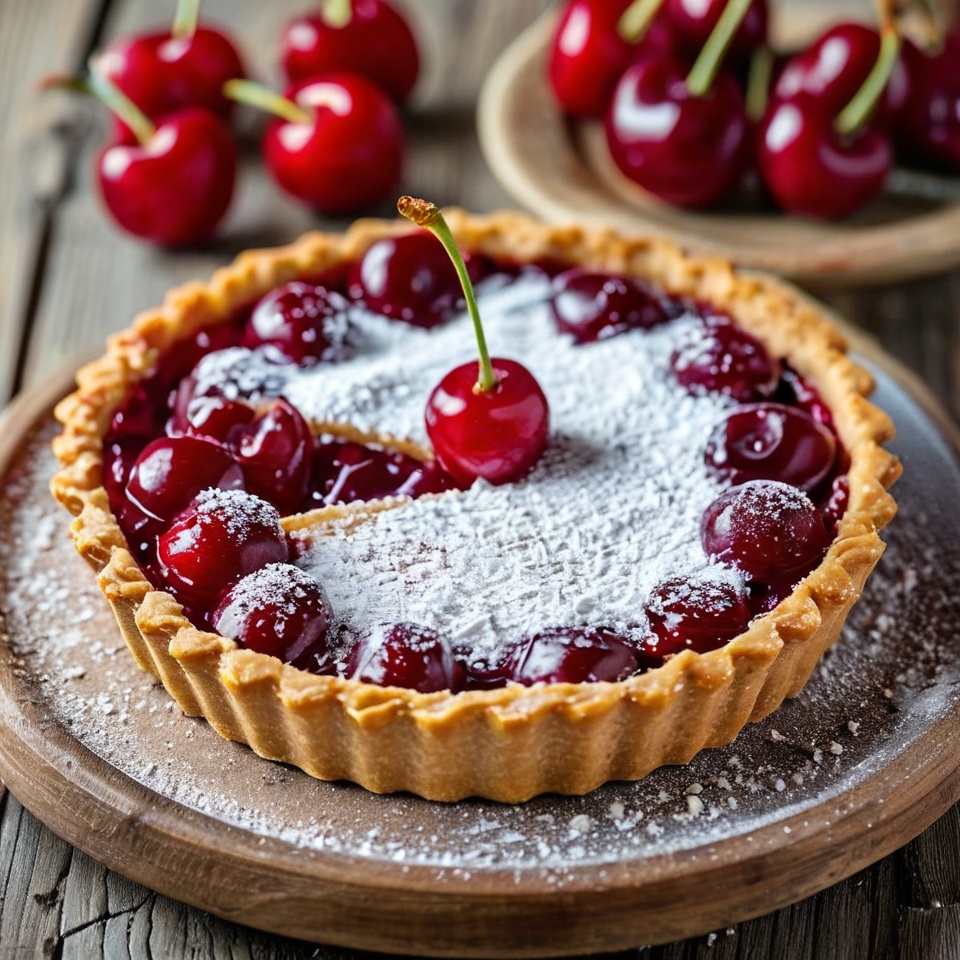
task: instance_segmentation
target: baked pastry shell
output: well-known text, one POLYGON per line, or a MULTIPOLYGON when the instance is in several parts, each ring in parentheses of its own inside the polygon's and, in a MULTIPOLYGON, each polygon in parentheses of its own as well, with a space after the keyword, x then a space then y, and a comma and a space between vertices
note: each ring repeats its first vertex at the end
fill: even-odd
MULTIPOLYGON (((161 307, 144 313, 108 342, 106 354, 77 372, 77 389, 55 408, 64 430, 53 442, 61 467, 50 482, 53 494, 75 517, 70 529, 77 551, 92 565, 129 648, 141 667, 156 676, 187 715, 202 716, 226 739, 241 741, 266 758, 290 763, 321 780, 349 780, 377 793, 406 790, 432 800, 452 801, 471 796, 516 803, 545 792, 583 794, 610 780, 636 780, 660 765, 688 762, 702 748, 730 743, 746 723, 761 719, 802 689, 823 651, 833 643, 884 548, 878 533, 897 512, 887 489, 900 473, 900 462, 881 446, 894 435, 890 418, 866 399, 873 386, 871 375, 847 356, 845 339, 816 302, 776 278, 738 272, 722 259, 690 257, 669 242, 580 226, 547 226, 514 212, 477 217, 453 209, 446 216, 461 248, 516 262, 550 259, 601 271, 641 277, 727 312, 814 385, 833 413, 836 430, 849 456, 850 502, 824 560, 778 606, 725 646, 705 654, 684 651, 653 670, 616 683, 509 685, 497 690, 429 693, 310 674, 191 625, 173 596, 150 585, 129 551, 101 483, 102 442, 114 413, 136 383, 176 341, 221 321, 275 287, 357 258, 377 239, 411 229, 407 222, 359 221, 343 235, 310 233, 289 246, 243 253, 204 284, 190 283, 170 291, 161 307)), ((367 508, 347 505, 283 520, 288 531, 367 508)), ((375 438, 417 452, 398 438, 375 438)))

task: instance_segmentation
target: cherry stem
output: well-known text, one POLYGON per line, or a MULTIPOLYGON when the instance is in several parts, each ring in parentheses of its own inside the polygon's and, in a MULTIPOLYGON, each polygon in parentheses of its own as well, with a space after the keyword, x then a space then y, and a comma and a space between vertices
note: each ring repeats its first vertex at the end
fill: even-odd
POLYGON ((738 29, 748 10, 752 0, 728 0, 721 15, 699 54, 685 81, 687 89, 691 96, 703 98, 708 95, 727 51, 738 29))
POLYGON ((266 111, 274 115, 293 123, 310 123, 313 119, 311 113, 297 104, 256 82, 242 79, 230 79, 223 85, 223 93, 228 98, 266 111))
POLYGON ((188 39, 193 37, 196 31, 199 20, 200 0, 178 0, 175 16, 171 31, 173 37, 181 39, 188 39))
POLYGON ((323 0, 320 10, 320 17, 326 25, 335 28, 343 28, 349 24, 353 15, 352 0, 323 0))
POLYGON ((396 204, 401 215, 431 232, 441 243, 452 261, 462 285, 468 309, 473 324, 479 355, 478 381, 474 388, 475 392, 487 392, 495 388, 499 382, 493 369, 472 284, 462 256, 450 229, 439 208, 428 201, 403 195, 396 204))
POLYGON ((146 145, 156 132, 156 124, 106 76, 92 68, 84 77, 50 76, 41 81, 40 88, 44 90, 54 88, 66 89, 92 97, 100 101, 130 129, 141 146, 146 145))
POLYGON ((774 54, 769 44, 762 44, 752 53, 747 81, 745 100, 745 111, 749 120, 758 122, 763 116, 766 110, 768 102, 774 61, 774 54))
POLYGON ((835 119, 834 128, 840 135, 851 135, 857 132, 867 123, 884 91, 897 60, 901 42, 899 34, 892 24, 885 24, 882 29, 880 50, 876 61, 862 85, 835 119))
POLYGON ((633 0, 618 20, 616 31, 622 39, 631 44, 636 44, 642 41, 654 19, 663 4, 664 0, 633 0))

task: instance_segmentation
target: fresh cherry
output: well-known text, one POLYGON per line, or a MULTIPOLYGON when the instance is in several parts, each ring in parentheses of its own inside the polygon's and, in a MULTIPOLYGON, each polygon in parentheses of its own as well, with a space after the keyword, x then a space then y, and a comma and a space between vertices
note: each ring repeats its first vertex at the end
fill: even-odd
POLYGON ((270 291, 256 304, 247 323, 244 334, 244 343, 251 348, 268 345, 277 349, 284 358, 305 367, 321 361, 340 361, 349 356, 350 304, 345 297, 324 287, 298 281, 294 281, 270 291))
POLYGON ((283 398, 279 398, 266 410, 241 429, 232 439, 231 448, 237 462, 242 469, 247 489, 266 500, 283 513, 296 511, 306 499, 312 472, 315 441, 309 426, 296 408, 283 398))
POLYGON ((627 11, 637 9, 637 4, 628 0, 568 0, 564 7, 557 27, 552 37, 548 57, 548 76, 554 96, 565 111, 576 117, 603 117, 620 76, 633 60, 649 52, 672 52, 673 44, 663 18, 652 19, 645 11, 638 25, 633 24, 627 11))
POLYGON ((589 271, 582 268, 575 268, 561 274, 556 278, 551 304, 555 324, 560 332, 570 334, 577 343, 587 343, 613 336, 631 329, 648 329, 670 319, 662 298, 640 280, 589 271))
POLYGON ((288 548, 277 510, 267 502, 245 491, 208 489, 201 492, 188 507, 158 539, 157 552, 166 584, 186 603, 208 606, 238 579, 270 563, 287 562, 288 548))
POLYGON ((290 84, 300 83, 329 73, 354 72, 363 75, 382 89, 398 104, 405 103, 419 75, 420 59, 416 38, 405 18, 385 0, 321 0, 318 12, 297 17, 284 29, 281 39, 281 64, 290 84))
POLYGON ((448 225, 436 205, 409 197, 403 197, 397 202, 400 213, 433 233, 450 256, 462 284, 478 347, 479 369, 471 362, 452 369, 431 392, 425 410, 426 429, 440 465, 461 485, 467 487, 480 477, 493 484, 512 482, 526 475, 538 461, 546 446, 549 427, 549 409, 545 395, 534 377, 525 367, 512 359, 490 359, 472 285, 467 270, 448 225))
POLYGON ((201 107, 229 121, 234 104, 223 94, 223 86, 228 80, 245 77, 244 66, 235 44, 224 31, 198 24, 199 0, 180 0, 172 29, 113 41, 97 58, 96 69, 102 72, 151 119, 158 120, 175 111, 188 107, 201 107))
POLYGON ((662 658, 688 649, 704 653, 722 646, 745 630, 752 616, 745 591, 730 580, 706 577, 677 577, 662 582, 655 587, 646 604, 646 611, 652 634, 644 643, 646 653, 662 658))
POLYGON ((299 667, 319 673, 334 673, 333 661, 326 643, 331 614, 328 601, 320 584, 301 569, 288 563, 270 563, 241 578, 224 593, 211 617, 211 625, 221 635, 235 640, 243 647, 278 658, 299 667))
POLYGON ((447 642, 433 629, 414 623, 399 623, 379 631, 362 636, 348 655, 346 673, 349 678, 382 686, 396 686, 428 693, 444 690, 456 692, 464 687, 466 680, 465 668, 454 656, 447 642))
POLYGON ((762 343, 727 317, 720 315, 707 315, 701 324, 691 329, 674 350, 671 359, 672 368, 679 383, 693 394, 716 392, 729 396, 741 403, 767 398, 777 388, 781 366, 768 352, 762 343))
POLYGON ((509 679, 527 686, 540 682, 548 683, 617 682, 637 673, 640 666, 638 646, 611 630, 601 627, 576 627, 568 626, 542 630, 520 641, 514 655, 515 659, 509 679))
MULTIPOLYGON (((678 52, 689 57, 696 57, 707 42, 728 4, 726 0, 665 0, 663 10, 675 36, 678 52)), ((745 63, 757 48, 767 42, 769 12, 767 0, 752 0, 733 36, 728 51, 731 59, 745 63)))
POLYGON ((353 212, 374 205, 392 192, 400 179, 404 145, 403 127, 396 106, 375 84, 358 74, 338 73, 296 84, 281 97, 245 80, 226 84, 227 95, 277 114, 264 133, 262 147, 265 161, 273 178, 286 192, 321 213, 335 215, 353 212))
POLYGON ((352 268, 350 276, 350 294, 376 313, 422 327, 431 327, 447 320, 462 301, 463 295, 457 272, 446 252, 426 230, 385 238, 374 242, 352 268))
POLYGON ((821 516, 807 495, 795 487, 778 481, 752 480, 729 489, 709 506, 702 517, 701 538, 704 549, 710 556, 737 567, 749 577, 762 583, 775 581, 777 577, 804 572, 821 559, 830 541, 821 516))
POLYGON ((318 442, 314 457, 312 490, 314 499, 324 505, 381 499, 393 496, 407 496, 414 498, 427 493, 438 493, 455 487, 454 480, 434 461, 424 462, 398 452, 369 447, 355 442, 337 441, 318 442))
POLYGON ((755 479, 779 480, 810 492, 825 478, 835 463, 837 446, 834 434, 801 408, 766 402, 738 406, 728 413, 711 434, 705 449, 705 462, 714 472, 736 484, 755 479))

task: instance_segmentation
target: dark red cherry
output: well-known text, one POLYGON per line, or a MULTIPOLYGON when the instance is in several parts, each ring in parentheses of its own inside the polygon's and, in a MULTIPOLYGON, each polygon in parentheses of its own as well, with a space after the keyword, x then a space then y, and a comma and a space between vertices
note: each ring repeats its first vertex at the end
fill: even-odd
POLYGON ((725 72, 717 73, 707 93, 694 95, 688 86, 689 62, 675 57, 650 56, 633 63, 623 74, 615 89, 605 120, 606 139, 611 157, 624 175, 660 199, 681 206, 699 208, 715 204, 730 193, 743 175, 748 155, 748 126, 742 97, 737 82, 725 72))
POLYGON ((827 498, 820 506, 820 511, 827 531, 834 535, 846 511, 849 501, 850 488, 848 475, 842 474, 834 478, 827 498))
POLYGON ((567 0, 552 38, 548 56, 548 77, 554 96, 565 111, 576 117, 602 117, 607 108, 619 77, 634 59, 651 52, 673 52, 673 39, 663 18, 654 19, 639 43, 632 42, 622 35, 617 25, 632 0, 567 0))
POLYGON ((283 398, 278 398, 267 410, 256 417, 232 438, 231 449, 237 462, 242 469, 247 489, 271 503, 281 512, 288 513, 297 510, 306 498, 312 471, 315 441, 309 426, 296 408, 283 398))
POLYGON ((536 380, 525 367, 513 360, 492 358, 492 365, 497 384, 488 390, 474 390, 477 380, 477 363, 472 361, 461 365, 447 373, 428 398, 425 414, 426 428, 439 463, 461 487, 467 487, 480 477, 494 485, 515 481, 528 474, 545 450, 549 429, 549 409, 545 395, 536 380))
POLYGON ((201 492, 190 505, 158 539, 157 550, 163 576, 168 586, 188 604, 207 608, 239 578, 271 563, 287 562, 288 548, 277 510, 267 502, 245 491, 208 489, 201 492))
POLYGON ((360 74, 336 73, 296 85, 288 91, 285 98, 293 107, 294 115, 276 117, 267 128, 262 143, 265 161, 272 176, 286 192, 322 213, 336 215, 355 212, 374 205, 393 193, 400 178, 403 159, 404 135, 397 107, 381 89, 360 74))
POLYGON ((289 82, 298 83, 325 74, 348 71, 362 74, 382 89, 399 105, 407 100, 419 76, 420 60, 416 39, 407 21, 395 8, 383 0, 343 0, 336 11, 328 1, 316 14, 303 15, 290 22, 281 35, 281 64, 289 82))
POLYGON ((448 319, 462 300, 462 289, 455 269, 443 247, 425 230, 379 240, 372 245, 354 266, 350 279, 350 295, 364 302, 371 311, 421 327, 431 327, 448 319))
POLYGON ((705 316, 703 323, 693 328, 675 348, 671 360, 673 370, 678 382, 693 394, 715 392, 729 396, 741 403, 764 398, 772 394, 776 387, 780 376, 780 363, 771 357, 762 343, 727 317, 720 315, 705 316))
POLYGON ((230 400, 220 396, 189 396, 193 384, 184 379, 175 396, 172 415, 167 425, 167 433, 172 436, 198 436, 227 446, 236 436, 256 415, 253 407, 241 400, 230 400), (183 389, 185 396, 181 401, 180 394, 183 389))
POLYGON ((341 361, 349 355, 348 341, 350 330, 349 312, 351 304, 343 295, 323 287, 298 281, 293 281, 270 292, 255 305, 244 331, 244 344, 252 348, 268 345, 277 349, 286 359, 305 367, 320 361, 341 361))
POLYGON ((717 426, 706 444, 705 461, 714 472, 736 484, 755 479, 779 480, 810 492, 828 475, 836 460, 836 442, 832 433, 809 414, 798 408, 775 403, 757 403, 735 407, 717 426))
POLYGON ((212 626, 220 634, 236 641, 243 647, 272 656, 314 672, 333 673, 333 662, 326 644, 331 615, 329 604, 320 584, 301 569, 288 563, 271 563, 244 576, 225 592, 211 617, 212 626))
POLYGON ((567 626, 542 630, 521 641, 518 648, 515 665, 510 680, 526 685, 542 682, 549 683, 613 682, 623 680, 639 670, 639 651, 637 645, 608 629, 601 627, 581 627, 567 626))
POLYGON ((889 137, 874 123, 853 134, 840 134, 834 126, 834 112, 808 94, 800 93, 790 99, 774 102, 761 123, 758 136, 758 164, 764 183, 777 204, 788 213, 820 219, 837 219, 850 215, 880 194, 893 164, 893 151, 889 137))
POLYGON ((347 658, 347 677, 381 686, 395 686, 427 693, 445 690, 456 692, 463 688, 466 678, 463 666, 454 656, 446 641, 434 629, 413 623, 399 623, 362 636, 347 658))
POLYGON ((710 556, 736 567, 755 580, 768 584, 782 576, 806 571, 821 559, 829 544, 830 538, 818 511, 807 495, 795 487, 777 481, 755 480, 734 487, 724 493, 707 508, 701 520, 701 538, 704 549, 710 556))
POLYGON ((570 334, 577 343, 593 342, 636 328, 647 329, 666 321, 669 317, 660 297, 640 280, 592 272, 581 268, 575 268, 558 275, 550 304, 558 331, 570 334))
POLYGON ((645 652, 662 658, 688 649, 704 653, 722 646, 745 630, 752 616, 745 590, 731 581, 707 576, 678 577, 663 581, 654 588, 646 604, 646 610, 652 634, 644 644, 645 652))
POLYGON ((453 480, 435 461, 424 462, 398 452, 369 447, 358 443, 339 441, 329 441, 318 444, 314 458, 313 481, 314 499, 323 504, 344 503, 373 500, 393 496, 407 496, 415 498, 426 493, 435 493, 456 487, 453 480))
POLYGON ((243 473, 227 451, 212 442, 196 437, 183 436, 174 438, 160 437, 146 446, 133 465, 125 489, 127 500, 151 519, 169 522, 186 507, 205 488, 243 489, 243 473))
MULTIPOLYGON (((685 56, 692 58, 697 56, 716 26, 729 0, 666 0, 663 9, 664 14, 672 29, 678 51, 685 56)), ((752 0, 734 35, 729 48, 729 58, 745 64, 756 49, 767 41, 769 12, 767 0, 752 0)))

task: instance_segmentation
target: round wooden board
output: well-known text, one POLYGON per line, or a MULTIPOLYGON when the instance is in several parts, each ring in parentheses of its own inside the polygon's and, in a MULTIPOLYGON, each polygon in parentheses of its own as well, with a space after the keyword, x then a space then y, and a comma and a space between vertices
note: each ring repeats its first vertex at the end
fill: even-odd
POLYGON ((501 184, 519 203, 546 220, 610 225, 627 232, 656 232, 695 252, 719 254, 744 266, 774 271, 809 286, 824 287, 877 282, 891 283, 960 265, 960 180, 897 170, 885 195, 844 222, 820 222, 765 211, 689 211, 662 203, 625 178, 609 159, 600 123, 573 123, 567 119, 552 96, 546 77, 546 55, 556 16, 551 12, 534 23, 503 52, 484 84, 478 110, 479 139, 489 167, 501 184))
POLYGON ((376 796, 348 784, 326 784, 218 738, 204 722, 180 716, 161 687, 135 667, 88 569, 67 539, 68 517, 47 495, 54 425, 49 407, 66 382, 26 395, 7 412, 0 435, 0 582, 5 640, 0 646, 0 775, 24 805, 62 837, 135 881, 231 920, 295 937, 358 948, 422 955, 528 957, 608 951, 706 933, 776 909, 835 883, 907 842, 960 798, 960 645, 960 566, 958 562, 960 463, 957 435, 904 372, 873 352, 871 363, 880 364, 877 399, 897 420, 901 433, 894 446, 907 468, 896 488, 902 514, 889 530, 889 548, 836 647, 826 655, 803 693, 725 748, 705 751, 686 766, 660 769, 637 784, 609 784, 585 797, 543 797, 515 807, 485 802, 437 804, 404 795, 376 796))

